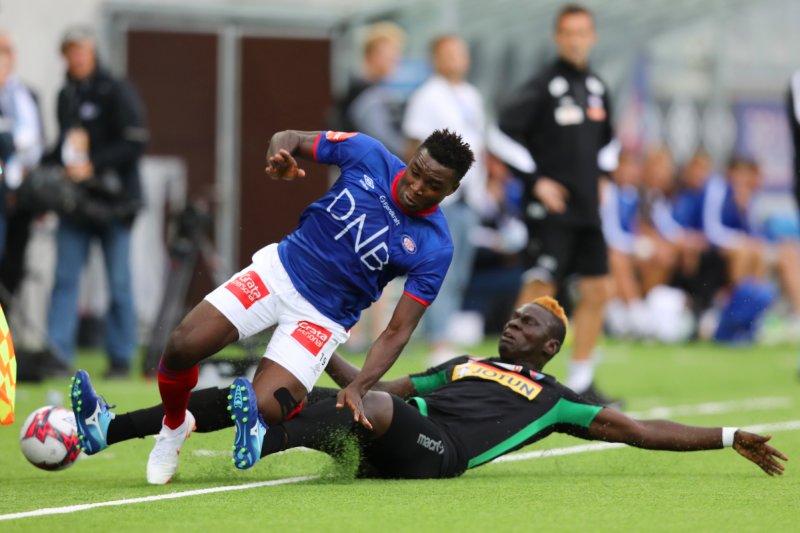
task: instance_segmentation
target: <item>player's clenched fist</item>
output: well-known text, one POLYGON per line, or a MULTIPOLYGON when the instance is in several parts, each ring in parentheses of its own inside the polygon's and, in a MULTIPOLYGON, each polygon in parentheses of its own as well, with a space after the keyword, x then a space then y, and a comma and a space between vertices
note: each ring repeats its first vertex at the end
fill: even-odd
POLYGON ((296 160, 286 149, 280 149, 278 153, 272 156, 267 158, 267 165, 265 168, 265 173, 274 179, 278 179, 291 180, 298 177, 305 177, 305 171, 299 167, 296 160))

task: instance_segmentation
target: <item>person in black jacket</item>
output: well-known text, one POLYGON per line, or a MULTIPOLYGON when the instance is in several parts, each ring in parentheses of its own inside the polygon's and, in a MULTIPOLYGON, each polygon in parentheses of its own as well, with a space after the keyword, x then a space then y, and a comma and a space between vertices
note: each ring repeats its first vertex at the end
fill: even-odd
POLYGON ((605 404, 610 401, 595 389, 592 354, 603 323, 604 308, 608 297, 608 257, 599 216, 600 177, 616 167, 616 155, 607 86, 588 66, 589 54, 596 41, 593 16, 584 6, 570 4, 563 7, 556 16, 554 37, 559 57, 523 87, 501 112, 499 126, 507 134, 528 148, 536 164, 536 169, 526 185, 525 215, 530 237, 522 289, 518 299, 518 305, 544 295, 554 295, 567 275, 578 274, 580 298, 574 313, 575 341, 566 385, 591 400, 605 404))
POLYGON ((791 78, 788 96, 787 108, 794 149, 794 192, 797 205, 800 209, 800 69, 793 74, 791 78))
POLYGON ((80 188, 80 205, 71 213, 60 213, 57 241, 57 259, 55 277, 48 317, 48 332, 58 358, 70 366, 74 357, 78 317, 78 297, 81 270, 87 260, 90 242, 97 237, 103 248, 110 295, 110 303, 106 325, 106 347, 110 360, 109 376, 120 377, 129 374, 129 363, 136 345, 136 319, 133 300, 130 261, 131 227, 142 196, 137 166, 148 135, 144 122, 143 106, 133 88, 125 81, 116 78, 98 65, 94 36, 90 30, 78 28, 67 31, 63 39, 61 50, 67 66, 66 83, 59 93, 57 109, 60 136, 50 160, 63 166, 65 176, 80 188))

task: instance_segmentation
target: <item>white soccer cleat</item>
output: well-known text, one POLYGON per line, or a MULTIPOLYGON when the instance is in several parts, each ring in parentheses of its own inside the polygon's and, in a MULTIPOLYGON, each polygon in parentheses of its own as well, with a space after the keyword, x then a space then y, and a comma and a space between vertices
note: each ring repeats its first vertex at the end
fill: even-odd
POLYGON ((156 443, 150 454, 147 465, 147 481, 151 484, 161 485, 170 483, 178 467, 180 450, 184 442, 196 428, 195 418, 187 409, 184 423, 176 429, 170 429, 164 424, 159 434, 155 436, 156 443))

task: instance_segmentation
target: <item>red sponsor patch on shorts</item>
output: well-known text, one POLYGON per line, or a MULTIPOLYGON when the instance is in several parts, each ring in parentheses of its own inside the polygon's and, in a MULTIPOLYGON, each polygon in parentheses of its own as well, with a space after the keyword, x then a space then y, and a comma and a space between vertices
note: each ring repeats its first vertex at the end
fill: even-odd
POLYGON ((291 336, 296 340, 315 357, 317 356, 331 336, 331 332, 321 326, 305 321, 300 321, 291 336))
POLYGON ((254 303, 270 294, 266 286, 257 273, 253 271, 249 271, 242 274, 231 281, 225 287, 241 302, 245 309, 249 309, 254 303))
POLYGON ((325 136, 328 141, 333 142, 340 142, 352 137, 358 134, 358 132, 345 132, 327 131, 325 136))

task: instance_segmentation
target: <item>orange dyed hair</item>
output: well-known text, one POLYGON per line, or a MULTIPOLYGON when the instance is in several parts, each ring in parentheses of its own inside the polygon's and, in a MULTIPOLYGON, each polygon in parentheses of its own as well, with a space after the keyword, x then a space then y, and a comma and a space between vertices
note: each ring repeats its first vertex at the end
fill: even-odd
POLYGON ((568 328, 568 320, 564 310, 557 300, 549 296, 545 296, 534 299, 532 302, 548 310, 563 322, 565 329, 568 328))

